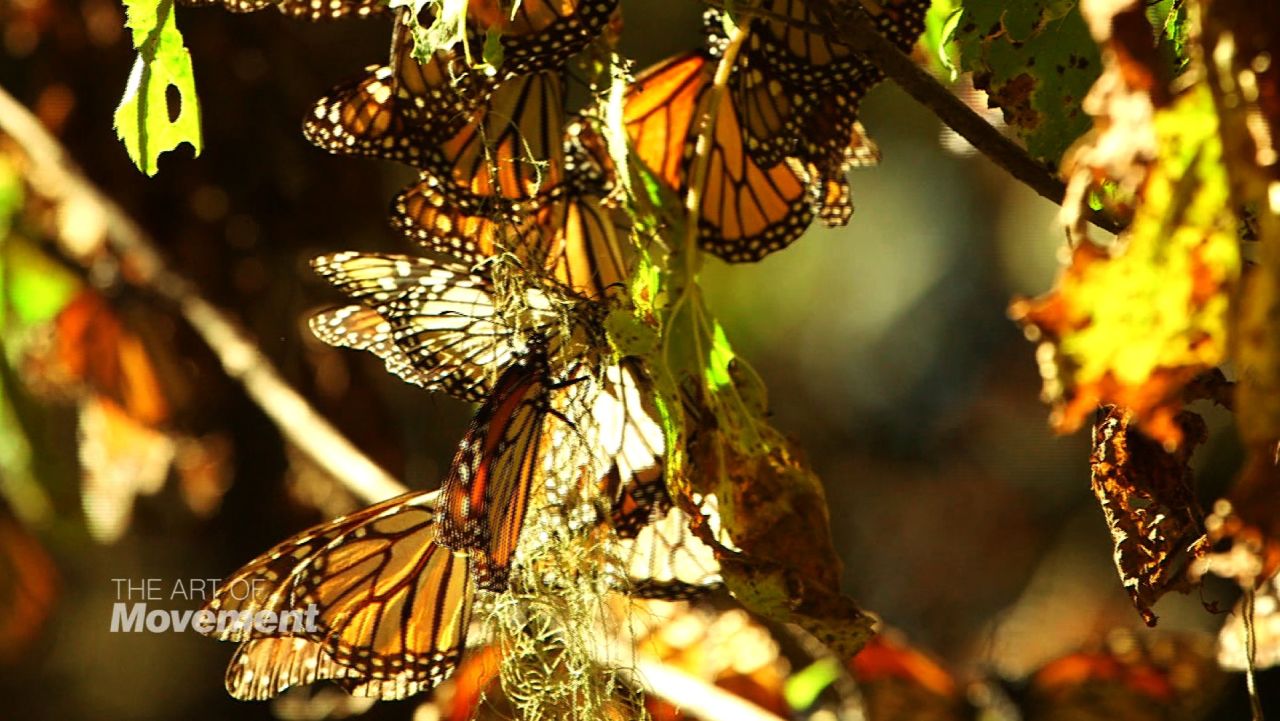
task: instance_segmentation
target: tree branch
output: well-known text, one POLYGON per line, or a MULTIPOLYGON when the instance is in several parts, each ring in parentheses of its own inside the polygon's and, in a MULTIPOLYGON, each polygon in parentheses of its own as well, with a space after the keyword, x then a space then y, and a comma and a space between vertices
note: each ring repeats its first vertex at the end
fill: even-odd
MULTIPOLYGON (((98 232, 76 233, 80 238, 104 237, 106 250, 128 272, 120 273, 125 282, 168 303, 181 314, 214 353, 229 376, 241 384, 249 396, 277 426, 285 438, 362 500, 373 502, 404 493, 408 489, 365 456, 289 385, 253 341, 230 317, 204 299, 190 281, 169 269, 150 238, 122 209, 87 180, 62 147, 24 106, 0 87, 0 130, 14 140, 32 164, 27 178, 33 189, 56 207, 60 218, 74 218, 98 232)), ((97 245, 86 246, 58 238, 58 249, 88 274, 95 270, 97 245)))
MULTIPOLYGON (((912 97, 931 111, 944 123, 999 166, 1043 197, 1061 206, 1065 193, 1065 184, 1042 165, 1031 158, 1021 146, 1003 135, 881 34, 858 2, 834 2, 830 0, 807 0, 807 4, 828 28, 828 35, 863 55, 912 97)), ((1122 229, 1114 220, 1104 215, 1089 211, 1088 220, 1098 227, 1112 233, 1119 233, 1122 229)))

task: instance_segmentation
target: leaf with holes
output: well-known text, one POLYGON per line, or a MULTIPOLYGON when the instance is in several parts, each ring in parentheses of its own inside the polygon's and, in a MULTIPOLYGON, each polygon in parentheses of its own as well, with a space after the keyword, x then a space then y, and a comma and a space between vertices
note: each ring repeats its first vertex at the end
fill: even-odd
POLYGON ((137 167, 150 177, 156 175, 159 156, 185 143, 190 144, 198 157, 202 149, 200 113, 195 87, 191 59, 175 20, 173 0, 125 0, 128 17, 127 24, 131 31, 134 46, 139 52, 114 119, 117 134, 137 167))
POLYGON ((987 92, 992 104, 1002 109, 1007 123, 1023 138, 1031 155, 1047 161, 1056 161, 1069 145, 1090 127, 1089 117, 1081 108, 1082 101, 1100 71, 1100 56, 1074 0, 1030 0, 1013 4, 996 0, 964 0, 953 38, 959 47, 960 70, 974 72, 974 86, 987 92))

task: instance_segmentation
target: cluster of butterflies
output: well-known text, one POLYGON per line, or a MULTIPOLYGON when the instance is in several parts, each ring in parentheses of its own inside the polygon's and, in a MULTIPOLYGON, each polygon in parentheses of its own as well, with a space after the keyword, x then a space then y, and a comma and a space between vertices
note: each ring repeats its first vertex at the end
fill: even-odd
MULTIPOLYGON (((319 100, 304 122, 307 139, 330 152, 394 160, 416 167, 420 178, 393 201, 392 219, 423 255, 337 253, 316 258, 313 267, 353 302, 313 317, 312 332, 329 344, 373 352, 404 381, 480 403, 439 493, 417 492, 389 500, 299 534, 246 565, 223 588, 257 588, 250 599, 224 592, 209 604, 214 611, 318 609, 318 629, 277 636, 228 629, 217 636, 241 642, 228 671, 227 688, 237 698, 264 699, 292 686, 329 678, 356 695, 399 699, 431 688, 453 671, 466 647, 475 608, 520 581, 520 575, 559 534, 606 534, 610 576, 620 591, 643 598, 682 598, 721 584, 713 551, 690 532, 690 520, 667 495, 663 470, 665 440, 647 368, 639 357, 618 358, 606 335, 605 318, 624 299, 634 256, 617 168, 592 109, 573 116, 566 109, 566 62, 617 27, 617 0, 522 0, 511 8, 498 0, 469 0, 465 37, 445 47, 421 48, 423 19, 398 9, 388 61, 319 100), (502 56, 496 67, 472 62, 495 51, 502 56)), ((817 215, 829 224, 846 222, 851 212, 845 169, 876 158, 856 119, 857 100, 879 76, 873 66, 812 30, 819 24, 801 0, 769 0, 749 25, 725 97, 703 131, 717 58, 727 44, 718 15, 711 20, 709 49, 678 56, 638 75, 626 94, 622 116, 635 159, 678 194, 687 193, 700 134, 711 140, 698 227, 701 247, 729 261, 753 261, 794 241, 817 215)), ((272 5, 289 15, 312 18, 381 15, 381 0, 201 0, 244 12, 272 5)), ((903 0, 871 8, 883 31, 906 49, 920 32, 927 1, 903 0)), ((713 497, 701 509, 718 528, 713 497)))

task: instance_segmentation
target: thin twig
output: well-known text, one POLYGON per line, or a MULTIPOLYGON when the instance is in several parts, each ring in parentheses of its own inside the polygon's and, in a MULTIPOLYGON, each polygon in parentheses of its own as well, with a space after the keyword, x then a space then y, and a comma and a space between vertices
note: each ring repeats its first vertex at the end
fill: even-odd
MULTIPOLYGON (((1061 206, 1065 192, 1065 184, 1045 167, 1030 157, 1023 148, 1002 134, 879 32, 858 2, 825 0, 808 0, 807 4, 829 29, 828 36, 848 46, 868 59, 912 97, 933 112, 942 122, 1002 168, 1043 197, 1061 206)), ((1112 218, 1087 210, 1089 221, 1101 229, 1114 233, 1123 229, 1112 218)))
MULTIPOLYGON (((34 189, 65 213, 79 213, 100 222, 109 252, 129 272, 121 274, 128 283, 173 305, 218 357, 228 375, 241 384, 249 396, 277 426, 284 437, 361 499, 374 502, 406 492, 406 488, 351 444, 289 384, 234 321, 203 298, 191 282, 169 269, 146 233, 122 209, 87 180, 62 147, 25 107, 0 87, 0 128, 22 148, 31 164, 28 179, 34 189)), ((63 252, 88 272, 94 268, 93 254, 64 247, 63 252)))

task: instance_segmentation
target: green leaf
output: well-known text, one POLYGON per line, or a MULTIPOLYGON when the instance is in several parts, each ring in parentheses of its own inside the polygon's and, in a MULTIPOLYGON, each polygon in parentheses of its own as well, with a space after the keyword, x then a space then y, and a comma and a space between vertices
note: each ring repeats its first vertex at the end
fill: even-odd
POLYGON ((656 330, 642 321, 630 308, 620 307, 610 311, 605 320, 605 329, 611 345, 620 356, 645 356, 651 354, 656 350, 658 341, 656 330))
POLYGON ((159 156, 185 143, 190 144, 198 157, 202 148, 199 106, 194 81, 191 59, 174 17, 174 0, 125 0, 128 19, 126 24, 132 32, 133 45, 139 52, 114 118, 117 134, 137 167, 149 176, 155 176, 159 156), (169 108, 171 94, 176 102, 174 112, 169 108))
MULTIPOLYGON (((12 311, 12 319, 20 326, 25 327, 50 321, 60 312, 82 286, 80 280, 71 272, 30 242, 11 236, 5 243, 3 257, 0 261, 7 285, 2 288, 7 306, 12 311)), ((5 327, 5 333, 13 330, 5 327)))
POLYGON ((954 43, 954 35, 962 15, 962 8, 953 0, 934 0, 930 6, 925 19, 925 29, 919 41, 920 45, 924 47, 930 70, 937 76, 953 82, 958 74, 958 58, 957 49, 954 43))
POLYGON ((1074 250, 1071 266, 1062 274, 1054 291, 1032 302, 1020 301, 1012 312, 1030 333, 1053 344, 1041 363, 1048 396, 1064 398, 1056 415, 1059 430, 1069 431, 1091 416, 1099 402, 1126 405, 1143 419, 1143 430, 1169 447, 1176 446, 1180 436, 1173 419, 1181 405, 1180 387, 1193 377, 1222 363, 1227 355, 1229 310, 1242 263, 1216 116, 1208 88, 1202 82, 1156 113, 1153 122, 1158 154, 1138 192, 1133 222, 1111 250, 1084 243, 1074 250))
POLYGON ((1157 50, 1165 64, 1177 73, 1185 67, 1189 60, 1187 51, 1189 46, 1189 18, 1186 0, 1161 0, 1147 7, 1147 18, 1156 33, 1157 50))
POLYGON ((1100 73, 1100 55, 1074 0, 1032 0, 1010 3, 999 0, 965 0, 955 35, 958 44, 961 70, 973 72, 975 86, 986 91, 992 102, 1003 110, 1006 122, 1022 137, 1031 156, 1055 163, 1070 144, 1091 127, 1090 117, 1081 110, 1081 102, 1100 73))
POLYGON ((486 64, 494 68, 500 67, 504 59, 504 48, 501 41, 502 37, 501 31, 495 27, 490 27, 486 33, 482 54, 482 58, 486 64))
POLYGON ((842 669, 835 658, 829 657, 820 660, 794 673, 786 680, 783 690, 784 697, 792 710, 801 711, 812 707, 822 692, 832 685, 839 677, 842 669))
POLYGON ((707 354, 706 363, 704 371, 708 386, 713 392, 726 388, 730 388, 733 384, 733 380, 730 374, 730 364, 734 361, 735 355, 722 326, 717 320, 712 319, 713 329, 710 348, 707 354))
MULTIPOLYGON (((5 312, 0 314, 0 333, 14 333, 17 329, 7 327, 11 320, 21 327, 49 321, 62 309, 81 285, 79 279, 71 272, 42 251, 33 243, 14 232, 14 218, 24 204, 24 189, 18 171, 7 158, 0 157, 0 297, 3 301, 5 312)), ((2 344, 12 347, 12 342, 2 344)))
POLYGON ((31 442, 13 401, 14 392, 18 385, 18 381, 8 364, 0 364, 0 495, 18 518, 27 523, 36 524, 46 522, 52 512, 52 505, 36 474, 31 442))

